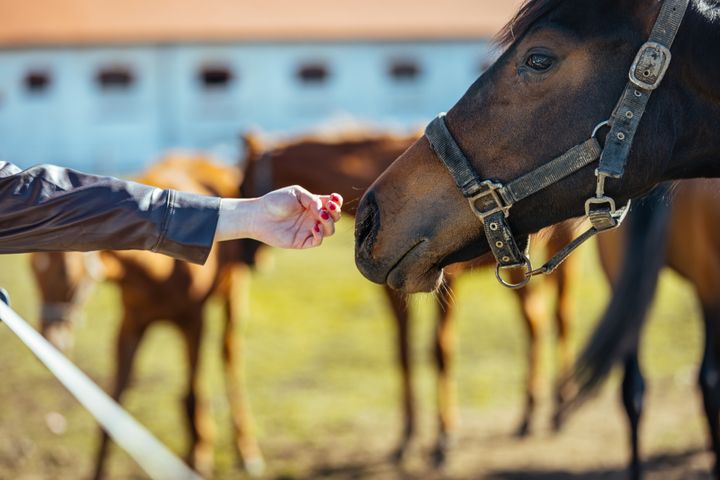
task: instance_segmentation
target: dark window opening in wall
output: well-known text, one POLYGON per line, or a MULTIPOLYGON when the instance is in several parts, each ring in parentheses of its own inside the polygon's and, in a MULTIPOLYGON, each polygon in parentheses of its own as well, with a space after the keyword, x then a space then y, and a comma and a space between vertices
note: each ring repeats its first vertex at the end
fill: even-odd
POLYGON ((119 65, 106 67, 99 69, 96 77, 96 81, 100 88, 105 91, 127 91, 132 87, 135 81, 135 76, 130 67, 119 65))
POLYGON ((208 65, 203 67, 202 67, 199 73, 199 80, 204 89, 209 90, 218 90, 227 89, 232 83, 235 77, 233 72, 229 67, 222 65, 208 65))
POLYGON ((417 61, 410 59, 401 59, 399 60, 395 60, 390 63, 388 71, 389 76, 394 80, 398 82, 410 82, 417 81, 423 73, 421 67, 417 61))
POLYGON ((309 85, 320 85, 325 83, 329 80, 330 72, 326 64, 319 62, 307 63, 301 65, 298 69, 296 75, 297 78, 301 83, 309 85))
POLYGON ((27 92, 34 94, 41 94, 47 92, 51 86, 52 80, 49 72, 42 70, 35 70, 27 73, 24 79, 24 86, 27 92))

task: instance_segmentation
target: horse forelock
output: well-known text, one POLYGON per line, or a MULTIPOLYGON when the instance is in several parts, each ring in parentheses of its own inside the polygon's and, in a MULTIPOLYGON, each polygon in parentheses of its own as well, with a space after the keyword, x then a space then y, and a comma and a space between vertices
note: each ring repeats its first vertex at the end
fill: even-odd
POLYGON ((496 36, 496 42, 499 47, 506 49, 523 37, 541 20, 553 14, 561 14, 566 17, 569 26, 576 26, 582 18, 589 19, 597 26, 596 13, 612 11, 617 11, 623 14, 634 11, 641 2, 637 2, 637 6, 631 2, 604 0, 600 1, 594 0, 526 0, 515 15, 500 31, 496 36))
POLYGON ((557 8, 560 4, 565 3, 565 0, 526 0, 515 15, 500 31, 497 35, 496 41, 499 46, 506 48, 525 35, 532 26, 538 21, 557 8))

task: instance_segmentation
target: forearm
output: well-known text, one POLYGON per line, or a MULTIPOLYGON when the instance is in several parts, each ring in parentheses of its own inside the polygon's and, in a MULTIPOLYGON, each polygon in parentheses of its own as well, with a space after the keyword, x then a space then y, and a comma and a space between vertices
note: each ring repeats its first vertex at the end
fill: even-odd
POLYGON ((76 251, 138 249, 157 251, 184 260, 203 264, 210 251, 219 215, 220 199, 165 190, 107 177, 98 177, 55 166, 41 166, 22 171, 13 165, 0 162, 0 253, 71 250, 76 251))
POLYGON ((215 237, 215 241, 223 241, 241 238, 248 238, 259 240, 258 235, 259 228, 257 219, 260 199, 234 199, 222 198, 220 204, 219 215, 215 237))

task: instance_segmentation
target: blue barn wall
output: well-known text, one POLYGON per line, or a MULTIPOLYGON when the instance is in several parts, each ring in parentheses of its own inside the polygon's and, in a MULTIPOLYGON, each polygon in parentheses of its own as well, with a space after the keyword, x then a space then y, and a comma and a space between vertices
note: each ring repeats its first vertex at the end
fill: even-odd
POLYGON ((439 111, 448 109, 471 84, 490 55, 490 44, 483 41, 444 42, 266 43, 164 45, 0 50, 0 158, 24 166, 49 162, 97 172, 127 172, 139 169, 170 148, 219 149, 231 152, 241 131, 251 128, 268 132, 301 133, 343 117, 390 128, 408 128, 425 122, 439 111), (304 67, 321 68, 325 82, 301 81, 297 72, 304 67), (391 65, 399 63, 417 71, 417 76, 395 78, 389 73, 391 65), (205 86, 203 71, 230 75, 228 82, 205 86), (28 76, 34 73, 35 89, 28 88, 28 76), (38 86, 37 74, 46 76, 47 84, 38 86))

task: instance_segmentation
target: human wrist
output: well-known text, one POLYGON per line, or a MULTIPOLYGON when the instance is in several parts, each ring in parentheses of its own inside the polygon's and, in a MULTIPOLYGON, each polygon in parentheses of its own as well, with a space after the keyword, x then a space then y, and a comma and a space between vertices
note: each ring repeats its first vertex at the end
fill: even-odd
POLYGON ((256 238, 257 234, 256 221, 258 210, 258 199, 244 199, 222 198, 220 202, 219 215, 215 237, 215 241, 224 241, 245 238, 256 238))

